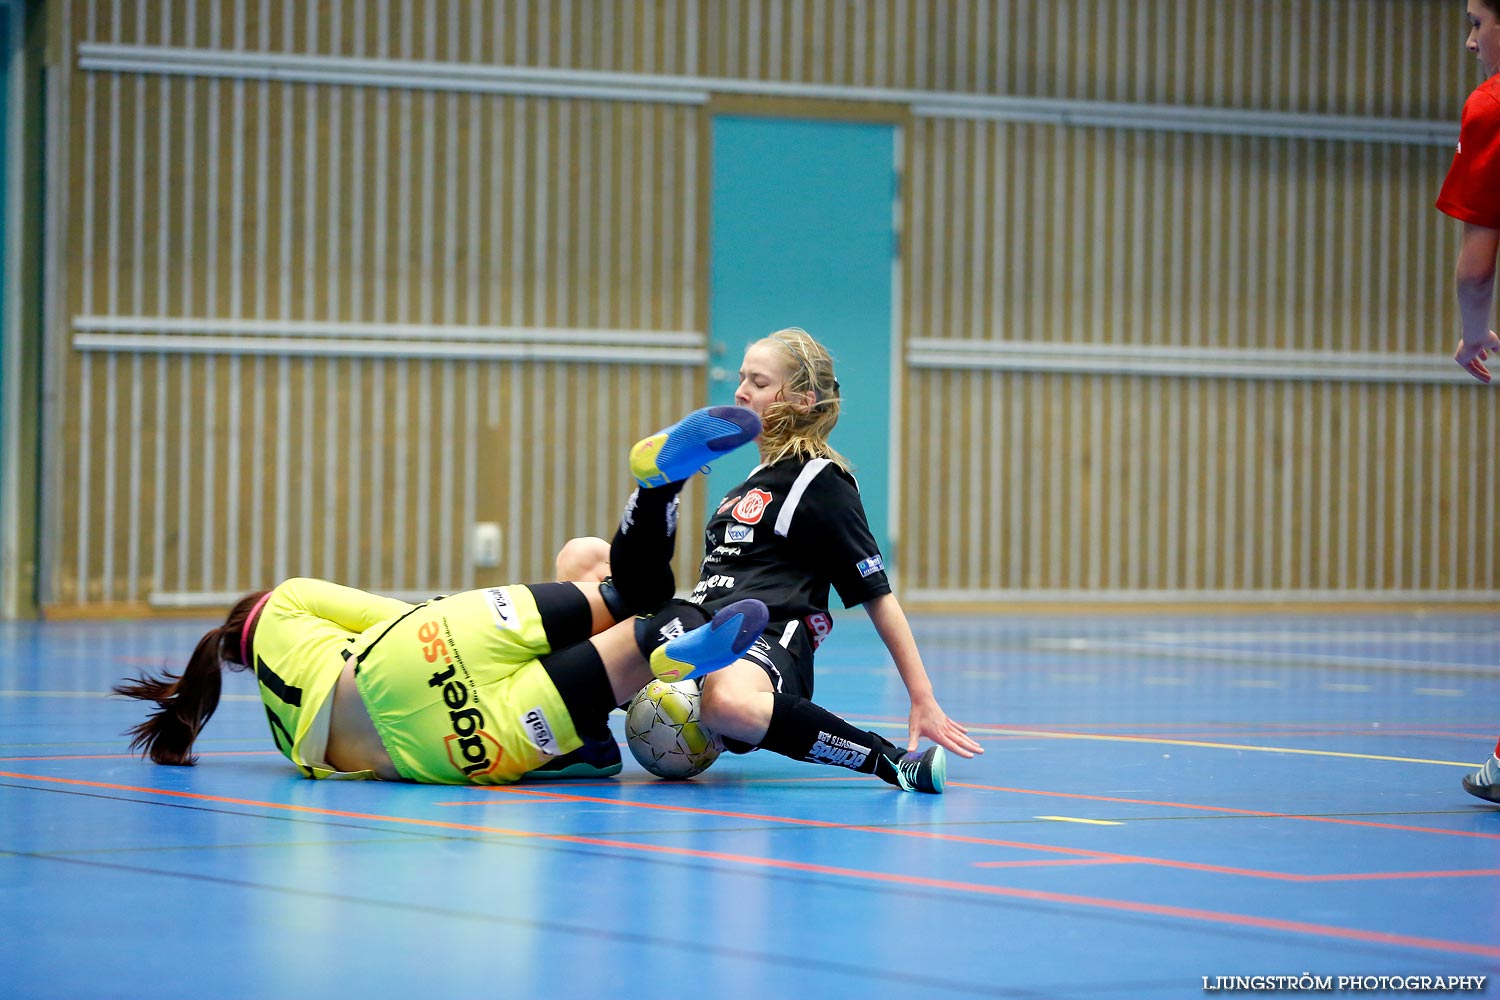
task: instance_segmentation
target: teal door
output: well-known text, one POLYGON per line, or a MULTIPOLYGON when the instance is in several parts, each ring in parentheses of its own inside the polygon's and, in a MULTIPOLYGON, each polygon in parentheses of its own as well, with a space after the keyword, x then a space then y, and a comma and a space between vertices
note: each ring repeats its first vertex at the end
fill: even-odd
MULTIPOLYGON (((719 116, 713 121, 711 210, 709 331, 712 404, 731 403, 744 350, 750 343, 786 326, 803 326, 832 352, 843 399, 841 416, 830 442, 853 463, 871 526, 889 563, 889 507, 893 269, 895 258, 894 204, 897 178, 895 125, 829 121, 719 116)), ((755 451, 747 449, 714 464, 707 491, 711 504, 745 477, 756 463, 755 451)))

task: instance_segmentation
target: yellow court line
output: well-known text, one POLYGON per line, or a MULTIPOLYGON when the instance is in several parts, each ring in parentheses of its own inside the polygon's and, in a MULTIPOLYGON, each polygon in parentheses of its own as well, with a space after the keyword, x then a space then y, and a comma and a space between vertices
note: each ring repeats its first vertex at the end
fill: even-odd
POLYGON ((1033 817, 1040 820, 1045 820, 1095 825, 1125 825, 1120 821, 1106 821, 1093 819, 1048 815, 1033 817))
MULTIPOLYGON (((968 730, 971 735, 992 735, 1025 736, 1056 739, 1135 743, 1268 753, 1277 753, 1349 759, 1372 760, 1460 767, 1473 771, 1477 766, 1473 761, 1453 761, 1297 748, 1260 746, 1121 735, 1076 733, 969 726, 968 730)), ((880 726, 891 728, 888 722, 865 722, 873 728, 880 726)))
POLYGON ((1029 735, 1060 739, 1072 739, 1153 744, 1270 753, 1279 753, 1352 759, 1373 760, 1453 766, 1474 770, 1475 763, 1332 751, 1315 750, 1300 748, 1274 747, 1180 740, 1163 738, 1097 734, 1064 733, 1059 732, 971 728, 970 732, 1010 735, 1029 735))

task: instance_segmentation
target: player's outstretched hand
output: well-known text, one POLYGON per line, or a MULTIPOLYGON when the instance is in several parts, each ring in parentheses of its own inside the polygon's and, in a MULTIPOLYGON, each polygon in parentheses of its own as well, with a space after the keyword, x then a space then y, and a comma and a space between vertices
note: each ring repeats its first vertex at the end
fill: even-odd
POLYGON ((1456 362, 1476 378, 1485 383, 1491 382, 1491 373, 1483 362, 1487 359, 1490 353, 1500 354, 1500 338, 1492 329, 1475 344, 1461 338, 1454 356, 1456 362))
POLYGON ((913 704, 909 719, 909 733, 908 750, 916 750, 923 736, 962 757, 967 758, 984 753, 984 748, 968 734, 966 728, 948 717, 934 700, 923 704, 913 704))

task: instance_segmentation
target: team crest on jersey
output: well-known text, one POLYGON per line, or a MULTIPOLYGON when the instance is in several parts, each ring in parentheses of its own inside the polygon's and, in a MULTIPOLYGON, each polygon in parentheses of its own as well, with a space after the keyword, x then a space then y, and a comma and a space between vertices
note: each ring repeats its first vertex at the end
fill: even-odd
POLYGON ((772 493, 756 488, 745 494, 733 508, 732 515, 737 521, 751 525, 759 523, 768 505, 773 499, 772 493))
POLYGON ((726 530, 725 539, 726 543, 735 544, 743 544, 753 541, 754 533, 753 528, 744 524, 730 524, 726 530))
POLYGON ((518 618, 516 608, 502 588, 490 588, 485 591, 496 626, 503 629, 514 630, 518 624, 518 618))
POLYGON ((882 557, 878 553, 870 557, 857 563, 857 568, 862 578, 868 577, 873 574, 884 570, 882 557))

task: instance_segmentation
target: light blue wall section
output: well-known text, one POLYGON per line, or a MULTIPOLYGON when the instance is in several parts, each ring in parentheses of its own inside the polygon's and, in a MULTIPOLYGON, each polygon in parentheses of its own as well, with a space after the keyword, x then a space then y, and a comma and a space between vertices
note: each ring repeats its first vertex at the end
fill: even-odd
MULTIPOLYGON (((832 352, 844 400, 843 413, 831 443, 854 463, 869 518, 883 551, 889 554, 888 538, 893 260, 896 252, 893 213, 896 184, 894 125, 719 115, 713 123, 710 306, 711 366, 728 375, 711 381, 711 402, 730 403, 742 354, 748 344, 784 326, 802 326, 832 352)), ((751 450, 716 463, 708 493, 714 500, 738 482, 756 463, 751 450)))

